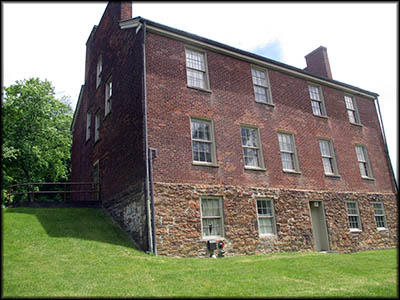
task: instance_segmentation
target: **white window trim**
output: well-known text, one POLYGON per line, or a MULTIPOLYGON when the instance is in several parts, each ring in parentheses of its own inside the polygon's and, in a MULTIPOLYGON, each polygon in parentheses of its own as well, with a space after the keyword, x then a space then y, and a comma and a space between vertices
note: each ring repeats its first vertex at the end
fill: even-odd
POLYGON ((92 114, 90 110, 88 112, 87 110, 86 123, 86 142, 90 139, 91 135, 91 114, 92 114))
POLYGON ((388 230, 387 223, 386 213, 384 207, 384 203, 382 202, 376 201, 371 204, 373 204, 374 214, 375 221, 377 228, 378 231, 386 231, 388 230), (378 203, 382 205, 382 208, 383 214, 378 214, 378 215, 375 213, 375 209, 374 204, 377 203, 378 203), (385 227, 378 227, 378 225, 376 219, 377 216, 384 216, 383 217, 385 225, 385 227))
POLYGON ((105 87, 105 116, 106 116, 111 112, 112 108, 112 97, 113 91, 112 76, 110 76, 106 82, 105 87), (111 95, 109 95, 109 83, 111 83, 111 95))
POLYGON ((290 169, 287 169, 283 168, 282 161, 282 156, 281 159, 282 171, 288 173, 301 174, 298 156, 296 144, 295 143, 294 134, 290 132, 278 130, 277 132, 278 134, 278 145, 280 153, 282 153, 281 149, 280 148, 279 138, 279 134, 288 135, 290 136, 293 148, 293 152, 289 152, 285 151, 282 152, 289 153, 293 153, 293 158, 294 170, 290 169))
MULTIPOLYGON (((240 141, 242 148, 242 153, 244 168, 250 170, 257 170, 266 171, 264 160, 264 157, 262 149, 261 137, 259 128, 256 126, 249 125, 245 124, 241 124, 240 127, 240 141), (259 166, 257 167, 251 166, 247 166, 245 163, 244 151, 245 145, 244 147, 242 143, 242 139, 241 130, 243 128, 255 129, 257 133, 258 142, 259 146, 258 150, 259 152, 259 166)), ((247 146, 246 146, 246 148, 252 148, 247 146)))
MULTIPOLYGON (((320 141, 327 141, 329 146, 331 156, 328 158, 330 158, 332 163, 331 164, 333 171, 333 173, 327 173, 326 174, 325 169, 323 165, 324 173, 327 176, 337 177, 341 177, 339 173, 337 163, 336 156, 336 152, 333 145, 333 141, 332 140, 328 138, 324 138, 320 137, 319 139, 318 137, 318 145, 320 148, 320 141)), ((324 157, 321 151, 320 151, 322 159, 322 165, 323 163, 323 159, 325 156, 324 157)))
POLYGON ((200 199, 200 216, 201 234, 202 240, 204 240, 219 239, 224 238, 225 234, 225 229, 224 212, 223 197, 221 196, 201 196, 200 199), (203 218, 214 218, 217 216, 209 216, 203 217, 202 208, 202 199, 216 199, 218 200, 221 214, 220 218, 221 220, 221 235, 211 235, 207 236, 203 235, 203 218))
POLYGON ((251 77, 252 79, 253 87, 253 91, 255 102, 258 103, 273 106, 275 106, 273 102, 272 96, 271 87, 269 79, 268 69, 260 67, 261 66, 251 65, 250 72, 251 77), (254 69, 259 71, 264 72, 266 78, 266 82, 267 86, 261 86, 262 87, 266 88, 267 92, 267 96, 269 100, 270 101, 264 102, 257 100, 256 101, 256 96, 254 90, 254 86, 260 86, 254 83, 252 74, 251 69, 254 69))
POLYGON ((100 110, 98 110, 95 114, 95 133, 94 135, 95 141, 96 143, 99 139, 100 141, 100 124, 101 120, 100 115, 100 110))
POLYGON ((100 55, 98 59, 97 65, 96 68, 96 89, 100 86, 101 82, 102 72, 103 67, 102 60, 102 56, 100 55), (101 67, 101 71, 100 69, 101 67))
POLYGON ((259 237, 272 237, 277 235, 276 226, 276 220, 274 204, 274 200, 269 198, 256 198, 255 205, 256 205, 257 219, 258 231, 259 237), (271 202, 272 216, 270 217, 259 215, 258 210, 257 202, 258 200, 265 201, 269 201, 271 202), (259 218, 272 218, 273 229, 273 233, 260 233, 260 229, 259 218))
MULTIPOLYGON (((206 51, 201 49, 190 46, 185 46, 185 63, 186 79, 187 87, 204 91, 211 92, 210 87, 209 77, 208 64, 207 55, 206 51), (197 52, 203 55, 204 59, 205 68, 204 75, 204 80, 205 88, 189 85, 187 75, 187 68, 191 69, 193 68, 188 67, 187 64, 187 50, 197 52)), ((200 70, 194 69, 193 70, 199 71, 200 70)))
POLYGON ((359 163, 362 162, 358 160, 358 157, 356 147, 361 147, 364 155, 367 171, 370 176, 363 176, 360 170, 360 175, 362 179, 373 180, 375 180, 372 169, 371 162, 369 157, 368 150, 366 146, 362 144, 356 144, 355 147, 356 157, 358 165, 358 170, 359 168, 359 163))
POLYGON ((350 232, 362 232, 361 218, 359 209, 358 202, 356 201, 347 201, 345 202, 346 204, 347 220, 350 232), (351 228, 350 226, 350 222, 349 217, 351 216, 357 216, 358 218, 358 228, 351 228), (355 203, 356 205, 357 214, 349 214, 347 203, 355 203))
POLYGON ((192 164, 194 165, 207 166, 214 167, 218 167, 216 155, 216 145, 214 131, 214 121, 210 119, 202 118, 200 117, 190 116, 190 134, 191 140, 192 164), (211 154, 211 162, 206 162, 196 161, 194 160, 193 147, 193 142, 195 141, 202 142, 206 142, 203 140, 194 140, 192 137, 192 120, 197 120, 205 122, 208 122, 210 125, 210 134, 211 154))
POLYGON ((356 100, 354 96, 350 94, 345 93, 343 99, 344 99, 345 109, 346 107, 347 118, 349 119, 349 123, 355 125, 362 126, 358 110, 358 108, 356 100), (347 97, 351 98, 353 105, 354 109, 352 110, 347 108, 346 100, 346 96, 347 97), (354 112, 354 116, 356 120, 355 121, 357 122, 351 122, 349 118, 348 113, 349 109, 350 110, 354 112))
POLYGON ((327 115, 325 103, 323 94, 321 86, 314 83, 308 82, 308 86, 307 87, 308 93, 311 103, 311 107, 313 115, 315 116, 324 118, 328 118, 327 115), (312 99, 309 90, 309 86, 311 86, 317 88, 319 93, 320 99, 321 100, 312 99), (312 103, 313 101, 318 102, 320 102, 320 105, 321 115, 317 114, 315 114, 312 107, 312 103))

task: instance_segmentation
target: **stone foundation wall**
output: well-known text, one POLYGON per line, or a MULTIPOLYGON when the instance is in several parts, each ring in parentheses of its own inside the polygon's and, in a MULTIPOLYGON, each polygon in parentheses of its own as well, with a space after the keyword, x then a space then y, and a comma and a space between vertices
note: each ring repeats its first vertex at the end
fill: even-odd
POLYGON ((200 198, 207 196, 217 196, 222 198, 223 204, 224 230, 225 256, 243 255, 287 251, 314 251, 314 243, 309 202, 317 200, 323 202, 330 247, 330 251, 347 252, 372 249, 381 249, 397 247, 397 202, 395 194, 333 192, 239 187, 233 186, 179 184, 154 183, 157 253, 161 255, 176 256, 209 256, 206 240, 202 238, 201 225, 200 198), (256 202, 257 198, 266 198, 273 199, 275 214, 276 236, 259 237, 258 228, 256 202), (362 227, 362 231, 355 233, 350 231, 345 201, 357 201, 359 208, 362 227), (372 202, 383 201, 385 210, 388 230, 378 232, 375 220, 372 202))
POLYGON ((103 207, 107 210, 115 222, 117 222, 132 238, 143 250, 148 250, 148 243, 146 219, 146 212, 144 188, 140 183, 139 185, 133 186, 102 203, 103 207))

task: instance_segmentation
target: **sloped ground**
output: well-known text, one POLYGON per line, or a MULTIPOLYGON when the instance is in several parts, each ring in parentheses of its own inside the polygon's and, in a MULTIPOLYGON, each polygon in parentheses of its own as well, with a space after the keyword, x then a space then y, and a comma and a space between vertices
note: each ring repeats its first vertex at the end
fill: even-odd
POLYGON ((7 208, 2 210, 3 240, 2 297, 62 297, 66 296, 81 297, 217 297, 392 297, 398 297, 397 249, 361 252, 351 254, 287 253, 214 259, 208 258, 184 258, 152 256, 137 250, 129 238, 109 218, 100 208, 7 208))

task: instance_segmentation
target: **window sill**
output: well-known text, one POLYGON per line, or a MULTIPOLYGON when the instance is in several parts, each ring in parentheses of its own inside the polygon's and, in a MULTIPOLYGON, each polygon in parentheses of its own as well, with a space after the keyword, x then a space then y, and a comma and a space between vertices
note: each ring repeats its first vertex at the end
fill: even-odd
POLYGON ((271 103, 268 103, 255 100, 256 103, 269 106, 271 107, 275 107, 275 104, 271 103))
POLYGON ((359 127, 363 127, 364 126, 360 123, 356 123, 350 122, 351 125, 354 125, 359 127))
POLYGON ((350 232, 353 233, 360 233, 363 231, 359 229, 350 229, 350 232))
POLYGON ((389 231, 388 228, 380 227, 378 227, 377 230, 379 232, 388 232, 389 231))
POLYGON ((341 178, 341 175, 337 174, 326 174, 325 172, 325 177, 337 178, 341 178))
POLYGON ((255 167, 245 166, 245 170, 249 170, 260 171, 266 171, 266 170, 265 168, 255 167))
POLYGON ((275 234, 259 234, 259 238, 262 238, 260 239, 265 238, 274 238, 278 236, 275 234))
POLYGON ((375 178, 369 177, 361 176, 362 179, 370 181, 375 181, 375 178))
POLYGON ((187 85, 187 88, 193 89, 204 92, 211 93, 212 93, 212 91, 208 89, 201 88, 187 85))
POLYGON ((219 168, 219 165, 214 163, 204 163, 200 162, 192 161, 192 165, 199 166, 210 167, 219 168))
POLYGON ((299 171, 286 169, 281 170, 285 173, 300 175, 303 174, 299 171))
POLYGON ((329 116, 321 115, 313 114, 313 116, 318 117, 324 119, 326 119, 327 121, 328 117, 329 116))
POLYGON ((204 242, 206 242, 210 240, 222 240, 226 239, 222 236, 202 236, 202 237, 201 241, 204 242))

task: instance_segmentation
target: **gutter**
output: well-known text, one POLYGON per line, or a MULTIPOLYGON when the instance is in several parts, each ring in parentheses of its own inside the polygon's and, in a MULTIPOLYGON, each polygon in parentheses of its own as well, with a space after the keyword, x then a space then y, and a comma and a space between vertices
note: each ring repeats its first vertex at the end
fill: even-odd
MULTIPOLYGON (((149 251, 156 255, 155 240, 154 208, 152 170, 152 161, 151 152, 148 145, 147 116, 147 99, 146 76, 146 24, 147 23, 143 22, 143 45, 142 43, 143 51, 143 83, 144 105, 144 124, 145 146, 146 175, 145 184, 145 195, 147 218, 148 240, 148 245, 149 251)), ((142 26, 140 23, 137 23, 136 27, 136 32, 138 32, 142 26)))
POLYGON ((377 106, 378 112, 378 118, 381 131, 381 135, 383 140, 384 146, 384 151, 386 155, 387 160, 389 165, 389 169, 391 174, 393 178, 394 185, 395 189, 397 195, 399 191, 397 183, 393 168, 389 154, 386 138, 386 137, 383 124, 383 120, 381 114, 380 106, 379 103, 378 98, 375 98, 376 108, 377 106))

